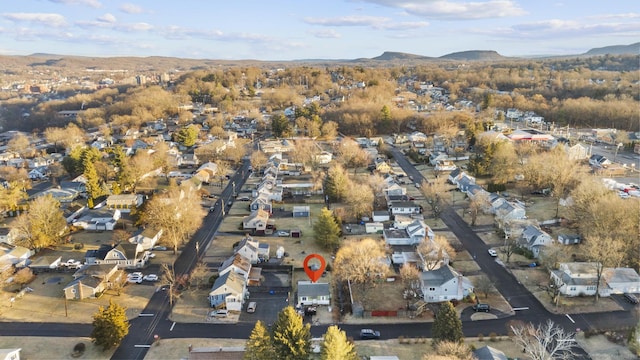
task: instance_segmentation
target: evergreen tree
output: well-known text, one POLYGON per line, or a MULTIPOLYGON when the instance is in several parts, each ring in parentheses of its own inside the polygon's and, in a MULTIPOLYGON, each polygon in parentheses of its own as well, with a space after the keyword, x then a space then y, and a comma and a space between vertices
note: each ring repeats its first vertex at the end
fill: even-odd
MULTIPOLYGON (((118 193, 125 189, 129 188, 134 182, 134 176, 129 162, 129 158, 121 147, 119 146, 114 149, 113 154, 114 154, 113 165, 118 168, 117 179, 118 193)), ((115 190, 113 194, 116 194, 115 190)))
POLYGON ((102 189, 99 183, 99 178, 94 164, 88 157, 84 162, 84 172, 83 174, 87 181, 85 185, 86 187, 88 197, 93 205, 93 201, 97 198, 102 195, 102 189))
POLYGON ((310 341, 311 337, 309 324, 304 324, 301 316, 297 313, 293 307, 288 306, 279 313, 273 328, 273 342, 277 359, 288 360, 307 360, 310 353, 310 341))
POLYGON ((459 342, 463 341, 462 325, 461 321, 456 312, 451 302, 447 301, 447 302, 442 303, 433 324, 433 341, 437 344, 442 341, 459 342))
POLYGON ((271 337, 268 331, 265 327, 262 321, 258 320, 247 342, 244 358, 246 360, 270 360, 276 358, 271 337))
POLYGON ((289 121, 283 114, 278 114, 273 116, 272 121, 272 128, 273 136, 277 138, 284 136, 288 134, 290 130, 290 126, 289 121))
POLYGON ((336 249, 339 244, 340 228, 331 211, 326 208, 322 208, 319 216, 313 227, 316 242, 322 247, 326 249, 336 249))
POLYGON ((336 359, 345 360, 354 360, 358 359, 353 343, 348 341, 345 332, 341 330, 336 326, 330 326, 325 334, 321 349, 321 360, 332 360, 336 359))
POLYGON ((182 128, 175 134, 175 140, 185 146, 188 147, 194 146, 198 138, 199 128, 194 125, 190 125, 182 128))
POLYGON ((103 350, 108 350, 118 345, 121 341, 129 332, 129 323, 125 313, 126 309, 110 301, 109 306, 106 308, 100 307, 97 313, 93 315, 93 329, 91 337, 96 345, 103 347, 103 350))

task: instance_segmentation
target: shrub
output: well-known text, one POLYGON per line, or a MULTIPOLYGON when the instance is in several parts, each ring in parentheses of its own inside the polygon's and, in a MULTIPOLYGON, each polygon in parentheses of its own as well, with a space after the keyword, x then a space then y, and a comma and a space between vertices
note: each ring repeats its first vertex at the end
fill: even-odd
POLYGON ((86 349, 86 345, 85 344, 81 342, 82 343, 77 343, 74 347, 71 356, 75 358, 75 357, 79 357, 83 355, 86 349))
POLYGON ((491 332, 489 335, 491 343, 492 342, 496 342, 497 340, 497 334, 495 332, 491 332))
POLYGON ((484 342, 484 336, 481 332, 477 337, 478 337, 478 341, 482 342, 483 340, 484 342))
POLYGON ((84 243, 78 243, 74 244, 74 250, 80 250, 84 248, 84 243))
POLYGON ((215 274, 210 277, 209 276, 208 283, 209 287, 213 286, 213 285, 218 277, 219 277, 219 274, 215 273, 217 274, 215 274))

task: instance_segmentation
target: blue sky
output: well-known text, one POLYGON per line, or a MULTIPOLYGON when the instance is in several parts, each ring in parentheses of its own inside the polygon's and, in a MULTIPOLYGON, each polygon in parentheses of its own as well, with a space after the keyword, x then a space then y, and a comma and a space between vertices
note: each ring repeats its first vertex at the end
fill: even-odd
POLYGON ((281 60, 310 59, 348 59, 377 56, 387 50, 437 57, 453 52, 471 50, 495 50, 506 56, 553 55, 582 53, 593 47, 634 43, 640 41, 640 5, 634 0, 325 0, 129 0, 2 0, 0 11, 0 55, 24 55, 35 53, 93 56, 166 56, 187 58, 281 60))

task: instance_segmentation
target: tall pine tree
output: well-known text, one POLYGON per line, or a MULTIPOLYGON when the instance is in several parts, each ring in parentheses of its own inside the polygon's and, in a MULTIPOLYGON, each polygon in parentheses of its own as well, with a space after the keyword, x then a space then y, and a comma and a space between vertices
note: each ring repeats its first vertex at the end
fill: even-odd
POLYGON ((447 302, 442 303, 433 324, 433 333, 432 335, 434 343, 437 344, 442 341, 459 342, 463 341, 462 323, 455 310, 451 302, 447 301, 447 302))
POLYGON ((96 345, 103 347, 103 350, 107 350, 119 345, 121 341, 129 332, 129 323, 126 314, 126 309, 110 301, 109 306, 106 308, 100 307, 97 313, 93 315, 93 329, 91 337, 96 345))
POLYGON ((255 325, 247 342, 244 358, 246 360, 270 360, 276 358, 271 337, 268 331, 259 319, 255 325))
POLYGON ((344 331, 340 330, 337 326, 330 326, 325 334, 321 349, 321 360, 332 360, 336 359, 345 360, 357 360, 358 358, 356 351, 355 351, 353 343, 349 342, 344 331))
POLYGON ((318 245, 326 249, 332 250, 337 248, 339 244, 340 228, 331 211, 324 207, 321 211, 319 216, 313 227, 315 239, 318 245))
POLYGON ((288 306, 279 313, 273 328, 273 342, 276 353, 276 358, 284 360, 307 360, 310 354, 310 341, 311 337, 309 324, 304 324, 301 316, 297 313, 293 307, 288 306))

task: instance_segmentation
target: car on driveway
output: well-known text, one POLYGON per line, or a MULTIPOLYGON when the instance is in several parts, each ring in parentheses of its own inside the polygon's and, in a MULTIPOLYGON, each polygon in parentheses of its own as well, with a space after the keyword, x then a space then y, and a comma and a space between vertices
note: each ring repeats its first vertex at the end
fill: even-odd
POLYGON ((282 237, 287 237, 289 236, 289 232, 288 231, 280 230, 281 231, 277 231, 277 236, 282 237))
POLYGON ((497 257, 498 255, 496 250, 492 249, 488 249, 488 254, 492 257, 497 257))
POLYGON ((624 296, 625 300, 633 304, 638 304, 640 301, 636 295, 628 293, 625 293, 624 296))
POLYGON ((135 283, 139 284, 142 283, 143 279, 143 277, 139 275, 131 275, 133 276, 128 276, 127 281, 129 283, 135 283))
POLYGON ((154 282, 159 280, 158 276, 155 274, 150 274, 143 276, 143 280, 146 281, 154 282))
POLYGON ((379 339, 380 337, 380 332, 372 329, 361 329, 360 332, 360 339, 365 340, 372 340, 379 339))
POLYGON ((151 249, 157 251, 166 251, 167 249, 167 247, 163 246, 155 246, 151 249))
POLYGON ((491 308, 489 304, 478 303, 478 304, 473 305, 472 309, 476 312, 490 312, 491 308))

